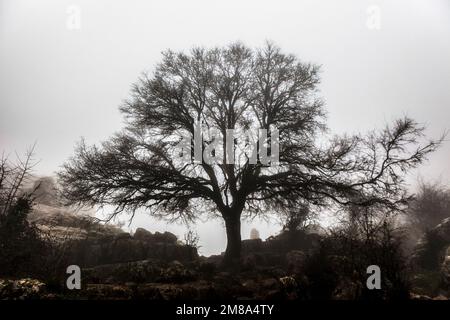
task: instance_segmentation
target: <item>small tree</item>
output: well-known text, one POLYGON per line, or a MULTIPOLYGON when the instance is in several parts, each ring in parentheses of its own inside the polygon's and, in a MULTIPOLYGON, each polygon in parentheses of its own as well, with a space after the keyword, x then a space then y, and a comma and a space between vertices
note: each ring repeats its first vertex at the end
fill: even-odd
POLYGON ((38 274, 38 268, 41 264, 41 254, 45 249, 45 245, 39 237, 38 231, 36 227, 28 222, 27 218, 32 208, 32 194, 23 193, 22 189, 24 185, 30 177, 32 166, 32 148, 26 155, 25 160, 17 159, 17 162, 11 162, 3 155, 0 161, 0 275, 12 276, 38 274))
POLYGON ((98 147, 88 147, 82 142, 77 148, 75 157, 65 165, 59 175, 66 196, 70 203, 116 206, 113 216, 127 210, 133 213, 142 207, 158 218, 193 219, 206 212, 213 212, 224 220, 228 242, 224 262, 233 266, 239 261, 241 244, 241 218, 251 214, 268 214, 281 207, 295 207, 304 202, 325 206, 335 203, 345 205, 354 203, 361 206, 382 205, 394 210, 400 209, 410 197, 404 190, 403 173, 419 165, 429 153, 437 148, 439 141, 431 141, 421 145, 419 140, 425 129, 409 118, 400 119, 380 132, 367 135, 332 137, 326 144, 323 102, 316 95, 319 78, 319 66, 302 62, 295 55, 285 54, 270 42, 262 49, 253 50, 237 42, 227 47, 210 49, 196 48, 189 54, 166 51, 161 62, 152 75, 145 75, 133 86, 132 95, 120 109, 127 119, 126 129, 98 147), (254 128, 266 130, 268 139, 258 140, 257 152, 238 161, 233 161, 233 155, 228 152, 219 152, 216 143, 232 146, 231 151, 236 150, 235 138, 227 134, 231 130, 242 131, 254 128), (180 161, 178 146, 188 137, 196 137, 198 126, 205 132, 206 139, 192 143, 188 161, 180 161), (279 147, 279 159, 269 162, 263 161, 258 152, 264 149, 273 157, 279 147), (203 158, 216 157, 218 162, 202 161, 195 150, 199 150, 203 158), (206 131, 218 133, 215 137, 207 136, 206 131))
POLYGON ((189 229, 184 235, 184 243, 187 247, 188 246, 198 249, 200 248, 199 243, 200 239, 198 234, 196 231, 189 229))

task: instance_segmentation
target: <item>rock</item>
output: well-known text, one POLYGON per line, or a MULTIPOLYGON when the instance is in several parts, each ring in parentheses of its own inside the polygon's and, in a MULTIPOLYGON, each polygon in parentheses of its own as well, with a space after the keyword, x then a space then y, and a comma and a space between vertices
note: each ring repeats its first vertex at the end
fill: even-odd
POLYGON ((413 293, 410 293, 410 299, 413 300, 432 300, 432 298, 426 295, 417 294, 413 293))
POLYGON ((353 281, 349 279, 341 279, 336 286, 332 294, 333 300, 355 300, 361 297, 361 293, 363 289, 363 288, 362 284, 358 281, 353 281))
POLYGON ((301 251, 297 250, 291 250, 293 251, 289 251, 286 255, 287 271, 290 273, 294 274, 298 274, 302 273, 305 264, 306 258, 305 254, 301 251))
POLYGON ((147 260, 133 262, 112 264, 96 266, 92 268, 87 268, 83 270, 83 275, 84 277, 83 282, 95 284, 102 283, 124 283, 131 282, 135 283, 156 282, 160 280, 161 275, 164 265, 157 261, 148 260, 147 260))
POLYGON ((433 298, 433 300, 440 300, 444 301, 445 300, 449 300, 449 298, 441 294, 442 295, 439 295, 433 298))
POLYGON ((254 270, 258 265, 256 256, 253 254, 249 254, 241 258, 241 265, 243 270, 254 270))
POLYGON ((173 284, 158 284, 152 283, 139 285, 136 290, 136 298, 141 299, 164 300, 217 300, 221 298, 230 297, 230 292, 228 289, 212 283, 201 280, 198 281, 175 285, 173 284))
POLYGON ((147 241, 152 238, 153 234, 149 231, 143 228, 137 228, 133 236, 134 239, 143 241, 147 241))
POLYGON ((288 276, 287 276, 279 279, 279 280, 281 283, 283 288, 287 291, 292 291, 296 289, 297 285, 297 283, 294 277, 288 276))
POLYGON ((26 193, 33 194, 34 202, 38 203, 51 206, 55 206, 59 205, 60 201, 57 188, 53 177, 41 177, 32 182, 32 186, 24 190, 26 193))
MULTIPOLYGON (((171 301, 176 300, 181 300, 183 297, 183 289, 177 286, 176 286, 169 284, 163 284, 165 285, 161 285, 157 288, 162 298, 165 300, 171 301)), ((192 296, 192 291, 191 294, 192 296)))
POLYGON ((269 238, 263 243, 264 251, 273 252, 285 253, 291 250, 299 250, 304 251, 311 250, 317 247, 319 243, 322 238, 319 234, 305 231, 301 230, 297 230, 293 231, 284 231, 277 235, 269 238))
POLYGON ((12 280, 0 280, 0 300, 19 300, 38 299, 44 296, 46 289, 46 285, 42 282, 36 279, 24 278, 26 279, 12 280))
POLYGON ((155 239, 153 236, 144 241, 138 236, 139 240, 127 233, 121 232, 111 237, 107 236, 88 236, 87 238, 76 241, 72 241, 68 247, 69 261, 84 267, 92 267, 98 265, 110 264, 151 259, 157 259, 169 262, 175 260, 185 262, 194 260, 198 258, 198 254, 196 248, 191 247, 174 243, 170 236, 162 236, 172 240, 164 242, 149 239, 155 239))
POLYGON ((446 251, 446 255, 442 264, 441 269, 441 275, 443 288, 446 290, 450 290, 450 246, 449 246, 446 251))
POLYGON ((261 239, 257 238, 259 239, 247 239, 242 241, 241 247, 241 251, 243 255, 245 255, 251 253, 259 252, 261 251, 263 247, 263 243, 261 239))
POLYGON ((132 299, 133 295, 133 291, 128 287, 124 285, 108 284, 88 284, 86 287, 85 293, 88 299, 97 300, 127 300, 132 299))
POLYGON ((96 219, 85 212, 81 214, 76 213, 69 208, 61 206, 57 200, 56 188, 51 178, 42 178, 29 187, 31 191, 39 184, 36 203, 28 217, 30 222, 36 224, 44 238, 49 240, 59 248, 65 264, 75 264, 85 268, 100 265, 122 263, 152 259, 159 259, 167 262, 175 260, 183 262, 193 261, 198 258, 197 248, 178 244, 176 236, 169 232, 159 233, 161 232, 152 233, 142 228, 138 228, 133 236, 116 226, 101 223, 96 219))
POLYGON ((265 279, 260 282, 261 287, 266 290, 273 290, 278 289, 279 291, 280 285, 280 281, 274 278, 267 278, 269 279, 265 279))
POLYGON ((304 257, 301 257, 301 253, 296 254, 292 253, 288 258, 287 253, 291 251, 306 252, 316 248, 323 237, 317 233, 308 231, 297 230, 292 232, 286 231, 282 231, 279 235, 270 237, 264 241, 260 239, 248 239, 242 241, 241 246, 242 263, 246 271, 257 266, 282 266, 286 267, 286 264, 290 264, 292 269, 291 273, 300 272, 301 270, 300 265, 303 264, 304 257), (286 262, 289 258, 290 262, 286 262))
POLYGON ((450 245, 450 218, 446 218, 439 224, 434 228, 432 230, 436 235, 437 236, 444 241, 449 245, 450 245))
POLYGON ((177 242, 177 237, 173 234, 167 231, 163 233, 156 232, 154 235, 154 241, 156 242, 160 242, 176 244, 177 242))
POLYGON ((115 234, 113 237, 113 241, 126 240, 132 240, 132 236, 128 233, 126 232, 122 232, 115 234))
POLYGON ((219 267, 223 260, 224 256, 223 254, 221 255, 212 255, 208 257, 205 257, 206 261, 209 263, 213 264, 217 267, 219 267))
POLYGON ((163 297, 157 285, 153 284, 141 284, 143 285, 138 285, 135 292, 135 298, 138 299, 159 300, 163 300, 163 297))
POLYGON ((245 280, 242 284, 243 287, 252 292, 254 292, 258 289, 258 285, 256 281, 252 279, 248 279, 250 280, 245 280))
POLYGON ((217 264, 207 261, 202 261, 198 263, 197 268, 198 272, 208 277, 212 276, 216 271, 217 269, 217 264))
POLYGON ((285 296, 282 291, 278 290, 271 290, 265 294, 261 299, 262 300, 279 301, 284 300, 285 298, 285 296))
POLYGON ((412 288, 412 292, 419 295, 431 295, 437 292, 440 288, 442 284, 442 277, 441 272, 437 271, 423 271, 414 274, 411 279, 412 288))
POLYGON ((195 280, 198 278, 198 274, 193 270, 186 268, 183 264, 178 261, 173 261, 165 268, 161 269, 160 277, 161 281, 171 283, 181 283, 195 280))
POLYGON ((211 284, 203 281, 194 282, 180 285, 171 284, 151 283, 143 284, 131 287, 127 285, 107 284, 88 284, 85 292, 84 292, 88 299, 109 300, 123 300, 136 299, 177 301, 182 300, 208 300, 215 299, 217 295, 211 284))
POLYGON ((217 297, 223 299, 231 299, 248 295, 249 293, 248 289, 242 285, 242 279, 239 279, 232 274, 228 272, 219 272, 211 281, 214 290, 217 297))
POLYGON ((142 228, 137 228, 133 236, 134 239, 147 242, 160 243, 165 243, 176 244, 177 240, 177 237, 173 234, 169 232, 167 232, 161 233, 157 232, 154 234, 142 228))

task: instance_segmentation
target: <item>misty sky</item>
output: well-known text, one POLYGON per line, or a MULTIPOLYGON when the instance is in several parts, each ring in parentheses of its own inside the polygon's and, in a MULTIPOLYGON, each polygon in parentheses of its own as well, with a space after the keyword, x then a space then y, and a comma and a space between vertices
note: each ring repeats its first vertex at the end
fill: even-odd
MULTIPOLYGON (((117 108, 128 95, 131 85, 143 71, 151 71, 165 49, 186 50, 195 45, 218 46, 239 40, 252 47, 263 45, 265 40, 272 40, 286 52, 294 53, 304 61, 322 64, 320 95, 325 99, 330 132, 362 132, 380 127, 396 118, 407 115, 427 125, 429 137, 437 137, 450 127, 450 0, 326 1, 224 1, 208 0, 174 1, 100 0, 72 1, 0 0, 0 150, 23 152, 37 140, 36 157, 40 161, 35 171, 40 175, 52 175, 73 152, 74 144, 84 136, 89 144, 104 140, 124 124, 117 108)), ((413 185, 418 177, 450 185, 450 140, 417 172, 412 173, 409 180, 413 185)), ((219 221, 211 223, 201 223, 196 228, 200 236, 203 254, 218 253, 225 248, 225 234, 219 221)), ((182 237, 184 226, 154 221, 141 213, 131 227, 143 226, 151 230, 169 230, 182 237)), ((243 224, 243 238, 247 237, 252 226, 257 226, 263 239, 280 229, 275 223, 256 222, 243 224)))

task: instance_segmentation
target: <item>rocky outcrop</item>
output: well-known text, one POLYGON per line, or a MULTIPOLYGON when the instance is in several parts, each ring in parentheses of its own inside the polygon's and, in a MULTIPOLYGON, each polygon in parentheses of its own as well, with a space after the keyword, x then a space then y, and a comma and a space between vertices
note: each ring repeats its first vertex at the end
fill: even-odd
POLYGON ((276 236, 270 237, 264 241, 260 239, 250 239, 242 241, 242 252, 244 255, 250 253, 279 253, 284 254, 289 251, 294 250, 308 251, 317 247, 321 238, 320 234, 307 232, 300 230, 290 232, 286 231, 282 232, 276 236))
POLYGON ((136 285, 134 284, 119 285, 109 284, 89 284, 86 289, 85 294, 88 299, 105 300, 122 300, 137 299, 170 301, 215 300, 230 298, 230 287, 224 286, 216 285, 206 281, 203 280, 194 282, 175 285, 166 283, 148 283, 136 285))
POLYGON ((158 259, 166 262, 176 260, 184 262, 198 258, 197 250, 192 247, 179 244, 175 235, 169 232, 159 233, 152 233, 139 227, 133 235, 122 230, 118 227, 110 224, 103 223, 94 217, 89 211, 76 211, 70 208, 62 206, 58 196, 58 192, 54 182, 51 178, 40 178, 28 189, 35 193, 35 204, 28 218, 30 222, 36 225, 40 231, 42 237, 54 244, 57 249, 63 253, 67 264, 75 264, 81 267, 91 267, 100 265, 138 261, 149 259, 158 259))
POLYGON ((94 218, 84 215, 78 215, 65 209, 50 208, 47 206, 38 204, 33 212, 31 219, 38 227, 44 238, 57 244, 65 253, 68 263, 86 267, 98 265, 142 260, 153 258, 168 261, 176 260, 183 261, 189 261, 198 258, 197 250, 192 247, 179 244, 175 235, 168 232, 162 233, 152 233, 140 227, 133 236, 117 227, 101 223, 94 218))
POLYGON ((80 293, 81 297, 85 297, 91 299, 116 299, 120 300, 127 299, 174 300, 277 300, 293 299, 297 298, 297 285, 296 281, 293 277, 287 276, 275 277, 265 274, 258 276, 242 274, 233 274, 226 272, 219 272, 211 279, 204 279, 201 274, 196 274, 195 278, 186 279, 181 282, 158 281, 141 283, 137 282, 95 283, 89 283, 84 286, 80 293))
POLYGON ((141 228, 137 228, 133 236, 134 239, 143 241, 147 242, 160 243, 169 243, 176 244, 177 240, 177 237, 173 234, 169 232, 167 232, 161 233, 157 232, 153 234, 145 229, 141 228))
POLYGON ((134 237, 128 233, 121 233, 114 235, 98 235, 81 240, 72 242, 71 247, 71 254, 70 258, 71 262, 76 262, 81 266, 89 267, 98 265, 116 263, 145 260, 148 259, 158 259, 164 261, 171 261, 175 260, 182 261, 192 261, 198 257, 196 248, 178 244, 176 238, 173 234, 165 233, 165 237, 155 236, 149 232, 150 236, 147 238, 134 237))
POLYGON ((198 279, 198 272, 193 268, 188 268, 179 261, 165 262, 158 260, 143 260, 133 262, 102 265, 83 269, 84 282, 96 284, 104 283, 109 284, 142 283, 159 282, 182 283, 198 279))
POLYGON ((299 230, 292 232, 283 232, 276 236, 270 237, 264 241, 260 239, 248 239, 242 241, 242 265, 245 270, 251 270, 259 266, 264 267, 275 266, 282 267, 292 273, 300 273, 307 254, 317 248, 322 237, 318 234, 299 230))

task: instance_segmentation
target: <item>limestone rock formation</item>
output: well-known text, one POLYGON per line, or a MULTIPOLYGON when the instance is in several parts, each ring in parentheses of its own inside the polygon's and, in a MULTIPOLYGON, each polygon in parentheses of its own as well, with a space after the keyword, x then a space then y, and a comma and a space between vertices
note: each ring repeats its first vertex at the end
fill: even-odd
POLYGON ((58 197, 57 188, 52 178, 39 178, 28 190, 36 192, 34 207, 28 219, 37 226, 44 238, 58 245, 65 254, 65 258, 69 264, 74 264, 84 267, 92 267, 98 265, 155 259, 166 261, 178 260, 183 261, 190 261, 199 257, 195 248, 178 244, 176 235, 168 232, 160 233, 152 233, 139 227, 133 235, 122 230, 117 226, 103 223, 85 211, 75 211, 71 208, 63 207, 58 197))

